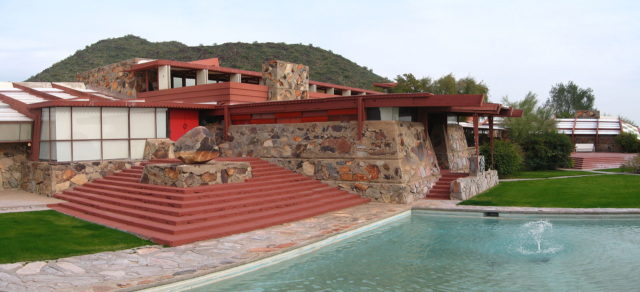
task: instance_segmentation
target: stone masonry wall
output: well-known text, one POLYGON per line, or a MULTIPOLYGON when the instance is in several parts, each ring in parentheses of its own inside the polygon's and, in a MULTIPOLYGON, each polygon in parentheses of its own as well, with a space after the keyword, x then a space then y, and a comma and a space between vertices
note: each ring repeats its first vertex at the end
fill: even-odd
POLYGON ((235 125, 230 128, 231 141, 219 145, 223 156, 246 156, 259 157, 300 173, 360 194, 378 201, 400 203, 408 203, 423 196, 439 177, 439 170, 429 138, 424 136, 423 124, 418 123, 391 121, 366 121, 364 127, 363 140, 356 141, 357 122, 336 122, 258 125, 235 125))
MULTIPOLYGON (((125 98, 135 98, 138 91, 141 91, 144 87, 144 76, 138 76, 131 72, 125 72, 142 59, 134 58, 93 69, 82 73, 78 73, 76 77, 77 81, 85 83, 89 87, 96 90, 107 90, 114 95, 125 98)), ((151 75, 149 80, 155 80, 151 75)))
POLYGON ((269 87, 269 100, 292 100, 307 99, 308 97, 309 85, 309 67, 301 64, 297 64, 276 60, 271 60, 264 63, 262 67, 262 75, 265 85, 269 87))
POLYGON ((22 169, 24 165, 28 160, 27 147, 25 143, 0 143, 0 190, 5 189, 15 189, 20 187, 22 179, 22 169))
POLYGON ((446 125, 446 140, 448 161, 451 172, 469 173, 469 162, 468 158, 473 154, 474 150, 473 148, 468 148, 463 129, 460 125, 446 125))
POLYGON ((132 161, 117 160, 115 161, 106 161, 78 162, 54 164, 43 161, 29 161, 24 164, 22 175, 22 183, 21 188, 29 192, 46 196, 50 196, 69 188, 84 184, 89 181, 113 174, 115 172, 132 167, 132 161))
POLYGON ((489 170, 481 173, 476 176, 470 176, 462 178, 457 179, 451 183, 451 199, 458 200, 466 200, 487 190, 493 187, 499 183, 498 174, 496 170, 489 170))
POLYGON ((252 177, 252 173, 250 164, 246 162, 232 162, 210 161, 208 163, 200 164, 149 164, 144 167, 143 174, 140 182, 158 185, 171 186, 183 188, 193 187, 207 185, 242 182, 252 177))

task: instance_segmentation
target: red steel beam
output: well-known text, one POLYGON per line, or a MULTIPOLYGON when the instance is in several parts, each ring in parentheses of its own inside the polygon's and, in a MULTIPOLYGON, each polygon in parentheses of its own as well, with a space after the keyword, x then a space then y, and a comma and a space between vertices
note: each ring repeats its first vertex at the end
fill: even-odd
POLYGON ((39 91, 29 87, 25 86, 19 84, 14 82, 13 85, 14 88, 17 88, 32 95, 42 98, 46 100, 59 100, 62 99, 58 97, 45 92, 39 91))
POLYGON ((490 145, 491 165, 491 169, 495 169, 494 166, 495 165, 494 160, 494 121, 493 116, 490 116, 488 117, 489 121, 489 133, 490 137, 489 141, 490 145))
POLYGON ((227 141, 229 140, 229 130, 231 123, 231 119, 229 109, 229 105, 225 105, 224 108, 224 127, 223 132, 224 140, 227 141))
POLYGON ((473 119, 474 135, 475 152, 476 156, 479 155, 479 116, 477 113, 473 115, 473 119))
POLYGON ((41 130, 42 124, 41 119, 41 115, 37 115, 34 119, 34 121, 32 131, 31 147, 30 160, 33 161, 38 161, 39 159, 39 155, 41 136, 41 130))
POLYGON ((52 82, 52 87, 58 89, 59 89, 68 94, 81 97, 85 97, 91 99, 99 100, 104 101, 111 100, 91 93, 82 91, 68 87, 53 83, 52 82))
POLYGON ((30 107, 26 104, 10 97, 0 93, 0 101, 7 104, 13 109, 26 116, 34 120, 35 120, 37 114, 29 108, 30 107))
POLYGON ((357 105, 358 125, 357 129, 358 133, 357 132, 357 137, 359 141, 362 139, 363 133, 363 125, 366 118, 365 115, 365 110, 364 106, 363 97, 359 96, 357 100, 357 105))

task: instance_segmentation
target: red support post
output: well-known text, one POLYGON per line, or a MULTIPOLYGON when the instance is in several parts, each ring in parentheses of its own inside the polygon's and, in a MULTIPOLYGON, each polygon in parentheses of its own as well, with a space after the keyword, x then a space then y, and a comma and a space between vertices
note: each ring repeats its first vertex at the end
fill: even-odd
POLYGON ((490 135, 489 141, 490 145, 491 165, 491 167, 493 170, 495 165, 494 160, 494 120, 493 116, 490 116, 488 117, 489 121, 489 137, 490 135))
POLYGON ((224 132, 223 130, 224 140, 227 141, 228 141, 229 135, 229 130, 231 123, 231 119, 229 111, 229 106, 230 105, 226 104, 224 106, 224 132))
POLYGON ((357 137, 358 140, 361 140, 363 135, 363 125, 365 118, 365 113, 364 108, 363 97, 359 96, 357 100, 357 108, 358 106, 357 114, 358 118, 357 137))
POLYGON ((32 131, 31 147, 30 160, 33 161, 38 161, 39 157, 40 144, 41 138, 41 126, 42 128, 41 119, 41 114, 37 114, 33 119, 34 121, 32 131))
POLYGON ((479 155, 479 118, 478 114, 474 114, 473 117, 474 136, 475 152, 476 155, 479 155))

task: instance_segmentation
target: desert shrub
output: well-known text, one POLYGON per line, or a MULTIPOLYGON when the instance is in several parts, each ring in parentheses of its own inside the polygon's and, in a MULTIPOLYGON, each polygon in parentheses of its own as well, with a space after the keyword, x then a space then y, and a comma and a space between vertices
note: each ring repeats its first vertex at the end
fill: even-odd
POLYGON ((563 167, 571 167, 571 162, 570 155, 573 150, 573 145, 569 137, 558 133, 551 132, 547 133, 535 134, 524 138, 520 145, 524 154, 524 168, 531 170, 551 170, 563 167))
POLYGON ((494 164, 494 168, 498 171, 499 176, 503 177, 517 172, 521 169, 523 160, 522 152, 519 146, 512 142, 499 140, 494 142, 494 160, 493 164, 491 159, 490 148, 488 144, 483 145, 480 150, 482 155, 485 157, 486 167, 489 168, 494 164))
POLYGON ((640 141, 638 140, 636 135, 632 133, 627 133, 623 132, 615 138, 616 143, 620 146, 623 152, 630 153, 635 153, 640 151, 640 141))
POLYGON ((631 168, 631 170, 635 173, 640 173, 640 155, 637 155, 632 159, 624 164, 623 168, 631 168))

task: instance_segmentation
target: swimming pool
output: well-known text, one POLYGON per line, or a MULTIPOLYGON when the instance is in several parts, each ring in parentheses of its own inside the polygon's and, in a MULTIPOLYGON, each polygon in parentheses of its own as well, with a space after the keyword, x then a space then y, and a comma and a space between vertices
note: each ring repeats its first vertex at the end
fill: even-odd
POLYGON ((640 277, 636 276, 640 268, 640 216, 587 217, 583 216, 533 216, 513 215, 497 218, 484 217, 476 213, 447 213, 414 211, 411 215, 308 254, 262 269, 233 278, 193 289, 188 291, 519 291, 523 290, 570 291, 630 291, 640 288, 640 277))

